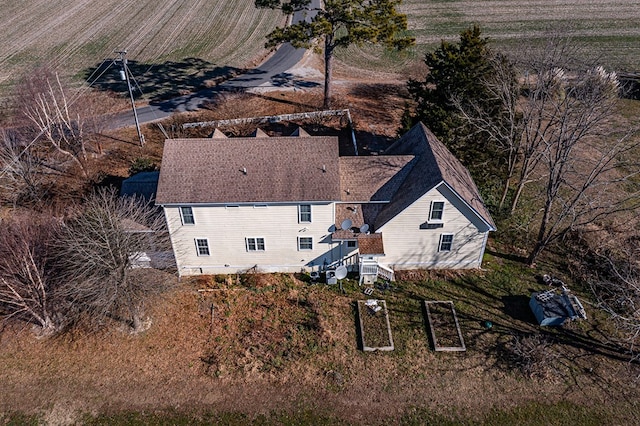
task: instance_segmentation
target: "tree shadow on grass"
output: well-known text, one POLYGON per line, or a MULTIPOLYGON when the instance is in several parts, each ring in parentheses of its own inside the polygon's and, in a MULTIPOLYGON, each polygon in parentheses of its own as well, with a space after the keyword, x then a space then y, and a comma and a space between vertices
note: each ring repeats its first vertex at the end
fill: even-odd
MULTIPOLYGON (((132 60, 128 61, 134 97, 138 99, 144 97, 153 101, 160 101, 199 90, 214 86, 244 71, 243 69, 227 66, 219 66, 198 58, 186 58, 181 61, 169 61, 159 64, 144 63, 132 60)), ((84 70, 83 75, 94 87, 100 90, 114 92, 128 97, 127 82, 121 79, 121 64, 110 61, 105 61, 97 65, 84 70)))
POLYGON ((525 257, 510 253, 505 253, 494 251, 486 248, 485 253, 493 256, 496 257, 522 264, 526 264, 527 258, 525 257))

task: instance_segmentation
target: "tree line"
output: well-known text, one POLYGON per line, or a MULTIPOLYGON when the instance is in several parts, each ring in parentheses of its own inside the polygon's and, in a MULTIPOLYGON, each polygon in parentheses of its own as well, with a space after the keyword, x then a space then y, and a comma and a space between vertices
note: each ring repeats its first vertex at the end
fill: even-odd
POLYGON ((409 81, 408 87, 416 106, 414 114, 409 116, 407 123, 423 121, 470 170, 489 201, 490 207, 498 217, 524 220, 530 232, 530 245, 526 262, 532 266, 543 251, 575 230, 597 223, 603 224, 622 213, 636 210, 640 201, 638 189, 634 182, 640 172, 638 165, 638 127, 623 129, 616 127, 615 118, 619 113, 621 88, 615 73, 589 61, 588 56, 569 40, 558 35, 550 35, 545 44, 516 58, 491 49, 488 38, 482 37, 479 27, 475 26, 462 32, 458 43, 443 42, 438 49, 426 55, 425 62, 429 70, 424 81, 409 81), (526 193, 528 201, 524 204, 522 197, 526 193))

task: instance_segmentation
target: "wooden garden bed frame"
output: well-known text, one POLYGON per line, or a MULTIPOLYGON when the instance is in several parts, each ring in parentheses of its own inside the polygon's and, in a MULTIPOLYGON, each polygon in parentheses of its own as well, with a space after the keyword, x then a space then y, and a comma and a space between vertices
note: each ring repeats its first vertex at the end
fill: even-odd
POLYGON ((378 312, 373 312, 366 304, 367 301, 363 300, 357 300, 358 322, 360 330, 361 343, 363 351, 394 351, 394 345, 390 325, 389 317, 386 302, 385 300, 377 300, 377 304, 382 309, 378 312), (380 346, 367 346, 367 330, 365 329, 364 322, 365 316, 369 316, 365 319, 377 318, 377 322, 381 322, 383 325, 383 330, 386 326, 386 334, 388 337, 388 345, 380 346))
MULTIPOLYGON (((424 305, 427 317, 427 321, 429 328, 435 351, 445 351, 449 352, 462 351, 466 351, 466 348, 454 306, 453 301, 424 301, 424 305), (457 335, 458 345, 439 345, 438 334, 436 330, 439 326, 443 326, 442 321, 442 319, 437 318, 437 315, 434 311, 437 306, 441 306, 450 311, 453 321, 444 319, 445 323, 444 326, 450 328, 455 324, 455 332, 457 335)), ((449 337, 453 334, 451 329, 443 331, 449 333, 449 337)))

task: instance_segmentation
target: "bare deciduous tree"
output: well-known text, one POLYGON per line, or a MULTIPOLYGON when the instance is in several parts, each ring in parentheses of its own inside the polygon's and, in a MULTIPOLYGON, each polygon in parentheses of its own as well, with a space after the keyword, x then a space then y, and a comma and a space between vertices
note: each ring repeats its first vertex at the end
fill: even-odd
POLYGON ((109 318, 127 323, 135 333, 144 329, 144 304, 148 297, 160 291, 158 283, 148 277, 148 269, 137 268, 136 261, 150 250, 159 250, 166 246, 167 237, 164 218, 150 203, 135 197, 119 198, 114 190, 100 190, 89 197, 78 215, 67 223, 62 232, 57 245, 59 264, 65 284, 63 293, 73 305, 99 323, 109 318))
POLYGON ((562 238, 568 231, 592 222, 609 214, 637 207, 637 194, 620 187, 639 171, 637 164, 630 164, 635 157, 626 155, 640 144, 633 134, 638 129, 631 129, 623 135, 614 127, 611 117, 617 114, 619 85, 615 73, 606 72, 602 67, 588 66, 578 59, 579 49, 569 41, 555 35, 540 52, 530 53, 522 64, 523 83, 515 84, 512 71, 514 66, 508 61, 495 63, 493 67, 496 71, 485 78, 486 91, 500 104, 500 114, 494 110, 486 111, 481 103, 457 102, 460 113, 477 131, 486 135, 506 154, 506 181, 500 204, 505 202, 508 189, 512 184, 511 214, 515 212, 524 189, 532 182, 538 182, 532 189, 538 192, 531 197, 542 202, 531 222, 536 224, 535 240, 528 257, 528 263, 533 264, 541 252, 551 243, 562 238))
POLYGON ((527 158, 523 141, 524 123, 522 117, 522 112, 519 105, 521 88, 517 81, 516 69, 513 63, 506 57, 502 55, 493 55, 490 59, 492 73, 482 77, 485 93, 488 99, 483 99, 482 103, 454 96, 451 100, 458 110, 461 116, 476 132, 485 135, 503 154, 505 163, 504 184, 499 206, 503 207, 514 179, 518 173, 518 168, 527 158), (487 109, 485 105, 489 105, 493 108, 487 109))
POLYGON ((573 72, 569 78, 561 68, 551 69, 538 76, 537 93, 531 93, 535 101, 531 103, 535 118, 527 123, 526 135, 531 135, 539 152, 536 157, 543 186, 541 197, 543 201, 535 244, 528 257, 528 264, 534 264, 537 257, 550 243, 563 237, 567 231, 593 222, 613 213, 638 207, 638 191, 626 191, 622 186, 633 176, 638 174, 638 165, 629 154, 640 144, 633 128, 623 136, 615 135, 610 118, 615 112, 618 100, 618 83, 615 73, 609 73, 599 67, 594 69, 573 72))
POLYGON ((39 324, 44 335, 53 334, 61 325, 61 307, 60 300, 57 296, 58 282, 52 274, 50 266, 52 258, 52 242, 59 223, 53 218, 46 219, 29 216, 23 216, 22 218, 3 222, 0 228, 0 315, 6 318, 15 318, 39 324))
POLYGON ((32 104, 25 106, 24 112, 41 136, 55 152, 65 158, 74 162, 80 169, 85 177, 87 177, 86 163, 87 159, 87 150, 84 129, 84 122, 79 112, 72 112, 71 103, 63 87, 58 75, 56 73, 54 84, 47 78, 45 90, 40 93, 36 93, 32 104))

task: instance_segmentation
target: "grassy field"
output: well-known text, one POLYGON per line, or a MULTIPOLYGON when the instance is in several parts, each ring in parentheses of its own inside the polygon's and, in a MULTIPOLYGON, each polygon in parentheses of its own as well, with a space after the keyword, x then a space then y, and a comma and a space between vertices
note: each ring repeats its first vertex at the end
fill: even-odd
POLYGON ((336 286, 310 285, 306 276, 288 274, 204 277, 184 281, 148 307, 154 326, 141 336, 132 336, 112 330, 87 334, 78 331, 49 340, 37 340, 26 330, 9 326, 0 334, 0 380, 4 385, 0 404, 0 422, 65 424, 370 424, 566 425, 571 424, 638 425, 637 388, 632 379, 637 373, 614 344, 607 339, 607 327, 598 311, 587 307, 590 320, 555 329, 538 328, 527 305, 530 290, 545 288, 534 276, 541 272, 504 258, 498 252, 485 258, 485 272, 430 274, 423 271, 404 273, 391 289, 375 290, 373 297, 386 299, 396 351, 367 353, 358 349, 355 301, 368 298, 354 280, 343 280, 344 294, 336 286), (436 353, 431 349, 421 300, 454 300, 468 351, 461 353, 436 353), (524 374, 512 352, 514 337, 541 336, 548 344, 532 374, 524 374), (482 327, 485 320, 494 322, 491 331, 482 327))

